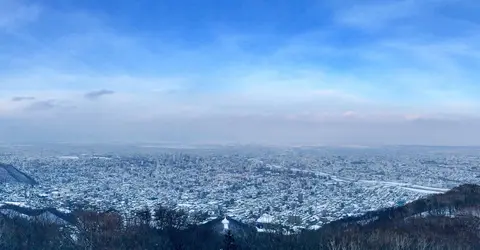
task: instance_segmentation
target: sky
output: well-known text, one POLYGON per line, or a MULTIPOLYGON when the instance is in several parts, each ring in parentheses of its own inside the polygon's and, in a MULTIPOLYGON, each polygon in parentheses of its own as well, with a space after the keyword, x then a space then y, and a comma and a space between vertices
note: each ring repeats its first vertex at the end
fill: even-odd
POLYGON ((48 142, 135 143, 242 143, 294 145, 385 145, 408 144, 435 145, 480 145, 480 15, 480 2, 473 0, 296 0, 230 0, 147 0, 130 1, 124 0, 52 0, 46 1, 0 0, 0 143, 48 142))

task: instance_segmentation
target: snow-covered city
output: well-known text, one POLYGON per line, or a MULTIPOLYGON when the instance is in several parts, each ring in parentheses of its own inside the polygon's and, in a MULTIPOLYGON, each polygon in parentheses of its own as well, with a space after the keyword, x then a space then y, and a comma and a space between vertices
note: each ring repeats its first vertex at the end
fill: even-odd
POLYGON ((333 220, 385 207, 400 205, 427 195, 444 192, 451 188, 464 183, 478 183, 480 179, 477 168, 480 162, 480 152, 474 148, 418 147, 380 147, 376 148, 356 147, 302 147, 292 148, 244 146, 187 147, 179 148, 147 145, 135 146, 105 146, 99 147, 60 145, 38 146, 19 145, 1 147, 0 162, 14 166, 39 184, 34 185, 5 179, 1 189, 3 203, 39 208, 52 207, 66 211, 80 205, 100 209, 115 209, 125 213, 159 204, 184 210, 190 213, 201 213, 211 217, 227 215, 244 222, 269 221, 276 224, 314 228, 333 220))

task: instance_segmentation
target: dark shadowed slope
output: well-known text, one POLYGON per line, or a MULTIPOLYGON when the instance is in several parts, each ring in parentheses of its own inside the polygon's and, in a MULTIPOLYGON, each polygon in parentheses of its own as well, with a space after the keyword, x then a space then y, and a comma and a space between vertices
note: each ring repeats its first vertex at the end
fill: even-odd
POLYGON ((467 216, 480 217, 480 185, 465 184, 455 188, 443 194, 436 194, 425 197, 399 207, 391 207, 374 211, 368 212, 363 215, 355 217, 349 217, 332 222, 327 226, 342 227, 346 227, 352 225, 376 226, 380 224, 393 224, 397 222, 412 218, 431 216, 463 217, 467 216))
POLYGON ((38 184, 34 179, 16 168, 14 166, 7 164, 0 163, 0 183, 8 182, 19 183, 34 185, 38 184))
POLYGON ((70 213, 65 213, 61 212, 54 208, 50 208, 38 209, 24 207, 8 204, 0 206, 0 214, 7 216, 21 216, 31 218, 35 218, 35 217, 44 219, 50 222, 54 222, 62 224, 68 224, 75 225, 77 221, 74 215, 70 213))

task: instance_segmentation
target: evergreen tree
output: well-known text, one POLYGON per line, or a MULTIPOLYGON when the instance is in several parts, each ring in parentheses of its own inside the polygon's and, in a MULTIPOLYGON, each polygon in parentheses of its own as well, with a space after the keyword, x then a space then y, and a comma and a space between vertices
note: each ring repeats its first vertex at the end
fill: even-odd
POLYGON ((237 250, 237 246, 236 244, 232 233, 229 229, 225 235, 224 240, 224 245, 222 249, 225 250, 237 250))

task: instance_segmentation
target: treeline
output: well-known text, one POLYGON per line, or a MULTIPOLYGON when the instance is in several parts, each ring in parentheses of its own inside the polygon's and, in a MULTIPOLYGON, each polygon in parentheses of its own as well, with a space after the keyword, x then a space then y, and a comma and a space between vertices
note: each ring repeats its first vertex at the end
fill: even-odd
POLYGON ((47 213, 37 216, 28 217, 7 215, 1 214, 0 221, 0 249, 33 249, 37 250, 58 249, 110 249, 114 250, 141 249, 193 249, 186 246, 198 244, 195 241, 202 242, 204 238, 197 238, 196 230, 190 231, 194 227, 187 213, 183 211, 178 211, 159 206, 152 213, 147 209, 141 210, 129 215, 123 215, 114 210, 102 212, 87 210, 76 210, 72 214, 76 219, 75 224, 65 223, 59 223, 58 218, 52 219, 51 214, 47 213))
POLYGON ((37 250, 58 249, 93 249, 132 250, 139 249, 206 250, 219 249, 230 250, 295 249, 306 250, 315 249, 342 250, 375 249, 395 250, 404 249, 480 249, 480 187, 476 185, 463 185, 444 194, 433 195, 402 206, 367 213, 363 216, 347 218, 333 222, 316 231, 305 231, 295 234, 286 234, 281 230, 276 233, 258 233, 245 224, 245 230, 239 230, 239 226, 231 227, 232 231, 225 235, 218 230, 221 223, 214 222, 200 225, 187 213, 159 206, 151 212, 147 208, 130 215, 122 215, 115 211, 99 212, 79 209, 73 213, 76 219, 76 224, 62 224, 45 217, 38 216, 29 218, 4 215, 0 217, 0 249, 33 249, 37 250))

